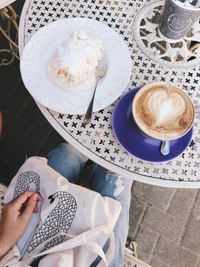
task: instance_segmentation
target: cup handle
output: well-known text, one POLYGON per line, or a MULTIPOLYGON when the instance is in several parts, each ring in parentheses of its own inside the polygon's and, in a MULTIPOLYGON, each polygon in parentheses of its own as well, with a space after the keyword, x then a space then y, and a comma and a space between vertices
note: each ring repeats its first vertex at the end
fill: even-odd
POLYGON ((169 154, 170 152, 170 141, 161 141, 161 145, 160 150, 161 154, 163 154, 165 156, 169 154))

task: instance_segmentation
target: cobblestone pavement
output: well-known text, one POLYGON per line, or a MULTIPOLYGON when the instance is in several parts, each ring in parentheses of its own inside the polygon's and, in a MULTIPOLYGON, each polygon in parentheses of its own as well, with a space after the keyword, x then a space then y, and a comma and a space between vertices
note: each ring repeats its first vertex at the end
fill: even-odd
POLYGON ((133 187, 130 214, 130 221, 129 238, 136 241, 137 247, 138 257, 145 262, 150 264, 153 267, 200 267, 200 194, 198 189, 179 189, 159 187, 136 182, 135 182, 133 187))
MULTIPOLYGON (((137 241, 137 245, 138 258, 148 263, 153 267, 200 267, 200 197, 199 190, 191 189, 182 189, 164 188, 135 182, 132 191, 132 197, 130 213, 130 225, 128 241, 133 240, 137 241)), ((19 69, 19 62, 16 60, 11 66, 5 67, 0 67, 0 108, 3 114, 3 130, 2 143, 6 140, 16 142, 22 144, 28 156, 36 155, 45 156, 45 154, 63 140, 57 133, 43 116, 32 98, 26 90, 21 80, 19 69)), ((15 1, 16 9, 19 14, 23 4, 22 0, 15 1)), ((0 48, 5 45, 4 38, 0 35, 0 48)), ((9 179, 4 183, 9 184, 9 179)))

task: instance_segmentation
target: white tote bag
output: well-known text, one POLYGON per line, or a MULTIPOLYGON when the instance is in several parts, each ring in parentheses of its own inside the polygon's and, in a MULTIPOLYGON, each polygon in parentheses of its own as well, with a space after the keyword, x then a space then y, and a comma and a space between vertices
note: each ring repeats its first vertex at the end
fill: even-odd
POLYGON ((39 207, 39 213, 33 214, 26 230, 18 242, 17 246, 20 257, 17 254, 15 246, 13 256, 11 251, 0 261, 0 266, 10 266, 14 267, 29 266, 34 259, 41 256, 45 256, 40 260, 39 267, 54 266, 65 267, 88 267, 95 260, 98 255, 102 258, 98 266, 108 266, 114 254, 114 235, 113 230, 121 210, 121 203, 108 197, 103 197, 98 193, 70 183, 57 172, 47 165, 47 161, 45 158, 33 157, 28 159, 20 169, 12 181, 5 196, 5 203, 9 202, 15 197, 27 190, 35 191, 40 193, 44 200, 42 203, 38 203, 39 207), (105 255, 102 248, 109 237, 110 239, 110 247, 105 255))

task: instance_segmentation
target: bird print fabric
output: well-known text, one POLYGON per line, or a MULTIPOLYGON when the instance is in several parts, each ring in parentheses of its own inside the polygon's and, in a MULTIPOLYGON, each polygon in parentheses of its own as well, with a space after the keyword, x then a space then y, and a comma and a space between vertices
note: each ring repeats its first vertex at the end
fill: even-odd
POLYGON ((36 173, 31 171, 27 171, 20 174, 17 180, 17 181, 14 193, 14 198, 20 195, 25 192, 25 191, 30 190, 30 185, 33 184, 35 185, 35 192, 40 192, 40 176, 36 173))
MULTIPOLYGON (((77 203, 75 199, 70 193, 63 191, 59 191, 54 194, 48 197, 50 198, 47 199, 50 199, 50 204, 54 202, 56 198, 57 200, 58 198, 58 203, 54 208, 49 214, 42 225, 34 236, 32 240, 28 249, 28 252, 30 252, 38 246, 39 244, 61 232, 67 233, 69 230, 75 216, 77 207, 77 203)), ((42 251, 45 251, 63 242, 64 238, 64 236, 60 235, 58 236, 57 236, 46 244, 42 251)))
MULTIPOLYGON (((69 193, 65 191, 59 191, 48 197, 50 206, 57 198, 57 204, 49 214, 46 218, 44 222, 33 237, 28 249, 28 253, 35 249, 38 245, 47 240, 55 235, 57 236, 50 241, 46 243, 44 247, 41 252, 45 251, 53 247, 62 243, 64 239, 64 235, 58 235, 56 234, 63 233, 61 232, 67 233, 69 230, 75 216, 77 208, 77 203, 74 197, 69 193)), ((13 199, 23 193, 27 190, 30 190, 30 184, 34 185, 35 189, 35 192, 40 192, 40 188, 41 178, 37 173, 30 171, 22 172, 17 179, 17 182, 15 187, 13 199)))

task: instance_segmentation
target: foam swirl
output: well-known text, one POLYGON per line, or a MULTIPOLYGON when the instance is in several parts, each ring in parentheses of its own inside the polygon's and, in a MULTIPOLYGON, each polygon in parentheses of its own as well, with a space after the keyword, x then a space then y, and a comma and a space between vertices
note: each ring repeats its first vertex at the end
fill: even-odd
POLYGON ((144 103, 151 114, 155 121, 155 125, 161 125, 165 120, 165 123, 175 121, 181 116, 182 116, 186 107, 184 99, 177 92, 173 92, 168 95, 166 91, 162 89, 160 89, 154 92, 150 92, 145 99, 144 103))

